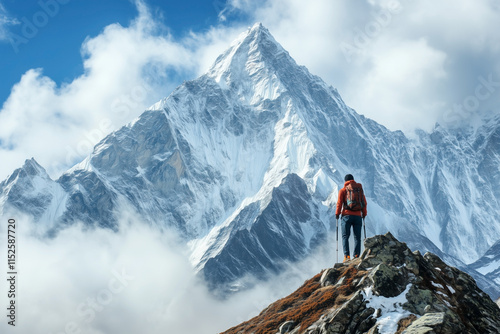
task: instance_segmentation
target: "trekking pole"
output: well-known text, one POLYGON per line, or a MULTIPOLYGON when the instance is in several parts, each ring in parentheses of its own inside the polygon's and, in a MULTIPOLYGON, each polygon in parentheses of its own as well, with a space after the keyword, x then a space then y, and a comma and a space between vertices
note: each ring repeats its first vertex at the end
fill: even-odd
POLYGON ((363 217, 363 222, 364 236, 364 240, 366 240, 366 230, 365 221, 365 217, 363 217))
POLYGON ((336 219, 336 263, 338 263, 338 219, 336 219))

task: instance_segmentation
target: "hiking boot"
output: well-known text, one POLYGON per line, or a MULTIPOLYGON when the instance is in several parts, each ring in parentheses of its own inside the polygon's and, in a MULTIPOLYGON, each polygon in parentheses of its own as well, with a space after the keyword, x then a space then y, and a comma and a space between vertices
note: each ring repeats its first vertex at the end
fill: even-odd
POLYGON ((359 255, 354 255, 354 258, 359 258, 359 255))
POLYGON ((345 255, 344 258, 343 262, 346 263, 344 262, 350 261, 350 256, 349 255, 345 255))

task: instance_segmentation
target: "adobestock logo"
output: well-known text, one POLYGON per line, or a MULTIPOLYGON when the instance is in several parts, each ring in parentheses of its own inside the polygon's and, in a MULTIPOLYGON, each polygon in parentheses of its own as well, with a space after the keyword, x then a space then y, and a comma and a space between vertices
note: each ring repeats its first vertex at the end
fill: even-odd
POLYGON ((465 120, 479 110, 481 103, 491 98, 496 91, 500 88, 500 81, 494 81, 493 74, 489 74, 487 79, 482 76, 478 76, 478 83, 474 90, 474 93, 467 96, 463 99, 461 103, 456 103, 444 113, 443 120, 447 123, 456 125, 460 122, 465 120))
POLYGON ((97 128, 94 129, 85 133, 84 138, 80 140, 76 147, 76 151, 71 145, 66 145, 66 157, 65 161, 66 165, 70 166, 77 160, 81 157, 89 154, 93 149, 96 144, 113 130, 113 123, 111 119, 107 118, 103 118, 99 123, 97 128))
POLYGON ((114 270, 110 271, 113 277, 109 279, 108 284, 96 293, 87 297, 86 300, 81 302, 76 309, 76 313, 78 318, 68 322, 65 324, 64 329, 56 333, 49 333, 52 334, 78 334, 83 333, 83 327, 87 324, 93 322, 96 318, 99 312, 101 312, 114 301, 116 295, 120 294, 128 287, 130 282, 134 281, 135 277, 128 274, 124 268, 120 271, 114 270))
POLYGON ((362 55, 366 50, 370 43, 379 37, 387 27, 391 25, 394 17, 402 12, 403 6, 399 1, 395 0, 388 3, 386 8, 382 8, 372 14, 372 19, 365 24, 363 28, 355 27, 353 31, 353 37, 351 41, 342 41, 339 46, 347 62, 351 63, 358 55, 362 55))
MULTIPOLYGON (((101 139, 104 138, 113 131, 115 125, 111 118, 105 117, 100 120, 97 127, 85 133, 82 139, 78 143, 75 150, 72 146, 66 145, 66 156, 65 163, 70 166, 78 158, 89 154, 101 139)), ((111 110, 115 114, 119 114, 121 119, 126 119, 133 111, 138 109, 146 99, 149 89, 144 85, 135 85, 128 94, 123 94, 112 102, 111 110)))
POLYGON ((75 145, 66 145, 65 148, 66 153, 64 158, 54 160, 51 165, 48 171, 59 174, 65 172, 68 168, 81 161, 84 157, 89 155, 97 144, 114 130, 117 122, 112 119, 117 119, 117 114, 119 119, 127 119, 135 111, 142 106, 147 99, 148 94, 151 90, 151 87, 145 84, 138 84, 131 88, 130 92, 122 94, 112 101, 110 108, 112 113, 109 117, 103 117, 93 129, 83 132, 80 139, 75 145))
POLYGON ((70 0, 40 0, 36 3, 40 6, 40 10, 34 13, 31 19, 24 17, 21 18, 21 35, 12 33, 9 35, 9 39, 15 53, 19 53, 19 46, 27 43, 38 35, 39 31, 49 23, 50 19, 55 17, 59 13, 61 5, 64 5, 70 2, 70 0))

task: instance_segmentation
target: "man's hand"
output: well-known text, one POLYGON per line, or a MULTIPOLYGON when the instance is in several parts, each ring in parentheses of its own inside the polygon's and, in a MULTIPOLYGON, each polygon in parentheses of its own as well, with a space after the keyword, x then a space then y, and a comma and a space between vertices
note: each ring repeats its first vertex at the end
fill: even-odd
POLYGON ((336 216, 337 221, 340 217, 340 215, 336 215, 336 216))

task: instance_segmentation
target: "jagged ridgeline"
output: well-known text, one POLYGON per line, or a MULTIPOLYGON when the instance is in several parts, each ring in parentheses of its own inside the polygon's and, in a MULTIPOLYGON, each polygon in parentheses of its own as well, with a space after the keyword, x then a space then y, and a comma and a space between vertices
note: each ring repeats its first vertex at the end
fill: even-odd
POLYGON ((419 132, 415 138, 409 138, 399 131, 393 131, 357 113, 346 105, 337 90, 296 62, 263 25, 256 24, 240 35, 225 52, 218 57, 210 69, 198 78, 183 83, 168 96, 152 106, 134 121, 110 134, 96 145, 92 153, 54 181, 33 158, 0 184, 0 213, 21 212, 32 217, 41 233, 51 236, 75 222, 98 228, 120 229, 117 213, 125 212, 124 207, 137 213, 142 222, 164 229, 175 230, 190 248, 190 262, 213 288, 239 289, 242 278, 252 275, 264 280, 283 271, 287 264, 305 259, 323 244, 334 219, 332 209, 345 174, 352 173, 363 185, 368 202, 367 233, 372 235, 389 231, 415 249, 431 251, 457 267, 466 269, 493 298, 500 297, 500 273, 496 264, 500 259, 500 247, 490 249, 500 238, 500 188, 500 117, 487 120, 476 129, 463 128, 455 133, 438 126, 431 133, 419 132), (465 264, 480 260, 471 268, 465 264))
POLYGON ((344 264, 337 264, 332 268, 325 270, 306 282, 294 293, 270 305, 256 317, 223 333, 226 334, 259 334, 284 333, 297 334, 301 333, 318 334, 394 333, 415 334, 433 333, 438 334, 500 334, 500 309, 487 294, 480 290, 471 276, 453 267, 449 266, 433 253, 426 253, 423 257, 419 251, 412 252, 406 245, 388 233, 366 239, 364 252, 361 257, 344 264))

